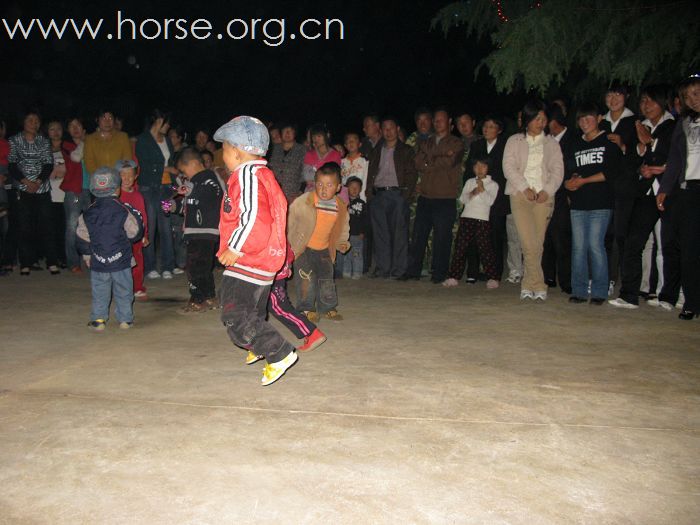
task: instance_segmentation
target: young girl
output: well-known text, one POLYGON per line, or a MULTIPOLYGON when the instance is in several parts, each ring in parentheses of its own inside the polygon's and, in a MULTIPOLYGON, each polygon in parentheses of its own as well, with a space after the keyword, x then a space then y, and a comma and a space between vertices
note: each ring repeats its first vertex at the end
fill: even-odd
POLYGON ((347 152, 346 156, 341 160, 341 175, 343 188, 339 197, 347 199, 346 203, 350 202, 346 187, 349 177, 355 177, 361 180, 362 187, 359 198, 366 202, 365 189, 369 164, 366 158, 361 155, 360 150, 361 141, 358 133, 346 133, 344 140, 344 145, 347 152))
POLYGON ((584 104, 577 110, 577 123, 584 135, 576 141, 568 160, 571 176, 565 181, 565 187, 569 191, 572 234, 572 295, 568 300, 573 303, 583 303, 588 301, 589 259, 591 264, 590 273, 592 277, 591 290, 591 304, 600 305, 607 299, 609 286, 607 256, 604 243, 605 235, 614 207, 614 197, 613 184, 621 158, 621 149, 607 138, 605 132, 599 129, 601 118, 596 104, 584 104))
POLYGON ((323 165, 330 162, 334 162, 340 165, 342 160, 339 152, 330 146, 330 137, 328 131, 325 126, 319 124, 311 127, 309 131, 311 147, 304 157, 304 162, 303 173, 306 186, 306 192, 314 191, 314 179, 316 171, 323 165))
POLYGON ((487 288, 492 289, 497 288, 499 284, 496 268, 496 260, 491 235, 491 225, 489 221, 490 209, 496 199, 499 189, 498 184, 489 176, 490 161, 486 156, 472 157, 472 168, 476 178, 467 179, 459 200, 464 204, 464 209, 461 215, 455 246, 448 278, 443 282, 443 286, 450 287, 457 286, 466 266, 466 257, 469 246, 474 242, 477 246, 479 258, 488 277, 487 288))

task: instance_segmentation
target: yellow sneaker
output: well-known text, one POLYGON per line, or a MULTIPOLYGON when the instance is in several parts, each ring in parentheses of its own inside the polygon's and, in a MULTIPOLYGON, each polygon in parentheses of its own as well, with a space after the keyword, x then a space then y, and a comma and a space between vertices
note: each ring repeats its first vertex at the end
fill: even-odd
POLYGON ((258 355, 251 351, 248 351, 247 356, 245 362, 246 366, 254 363, 262 359, 262 356, 258 356, 258 355))
POLYGON ((260 383, 264 386, 270 385, 283 376, 288 369, 295 364, 298 359, 296 352, 292 351, 281 361, 274 363, 268 363, 263 370, 263 375, 260 383))
POLYGON ((305 312, 304 312, 309 321, 310 321, 315 324, 319 322, 320 318, 319 314, 315 311, 307 311, 305 312))
POLYGON ((343 320, 343 316, 336 311, 338 310, 329 310, 325 315, 326 318, 330 320, 337 321, 341 321, 343 320))

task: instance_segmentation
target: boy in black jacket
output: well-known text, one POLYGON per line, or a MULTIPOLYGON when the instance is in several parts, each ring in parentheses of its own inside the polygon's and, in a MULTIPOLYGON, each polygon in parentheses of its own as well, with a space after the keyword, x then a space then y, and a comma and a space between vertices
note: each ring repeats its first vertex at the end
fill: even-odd
POLYGON ((219 232, 218 228, 223 191, 214 172, 204 168, 202 156, 195 148, 186 148, 179 153, 176 166, 189 182, 177 191, 183 198, 167 203, 169 209, 177 213, 185 213, 183 238, 186 245, 186 272, 189 284, 190 301, 180 312, 185 313, 200 312, 217 307, 213 269, 214 261, 219 245, 219 232))

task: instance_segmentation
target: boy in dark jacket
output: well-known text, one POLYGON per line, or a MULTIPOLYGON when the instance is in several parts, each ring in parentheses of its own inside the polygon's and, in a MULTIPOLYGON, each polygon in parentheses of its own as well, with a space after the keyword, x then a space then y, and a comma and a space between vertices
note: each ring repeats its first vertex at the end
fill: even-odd
POLYGON ((199 312, 217 307, 213 268, 214 261, 219 245, 219 227, 220 212, 223 190, 214 172, 204 168, 202 156, 195 148, 187 147, 178 155, 177 168, 188 180, 190 184, 179 188, 178 193, 184 197, 175 201, 170 200, 168 208, 178 213, 184 213, 184 233, 183 238, 186 245, 186 272, 189 284, 190 298, 189 304, 182 309, 182 313, 199 312))
POLYGON ((86 257, 86 261, 91 271, 92 305, 91 320, 87 325, 98 332, 104 330, 109 314, 110 303, 113 297, 116 305, 115 313, 121 329, 129 329, 133 323, 133 304, 134 298, 131 268, 134 263, 132 247, 143 235, 143 221, 140 214, 133 207, 119 201, 121 182, 120 174, 112 168, 103 167, 98 169, 90 176, 90 191, 96 198, 95 202, 79 217, 77 231, 80 252, 86 257))

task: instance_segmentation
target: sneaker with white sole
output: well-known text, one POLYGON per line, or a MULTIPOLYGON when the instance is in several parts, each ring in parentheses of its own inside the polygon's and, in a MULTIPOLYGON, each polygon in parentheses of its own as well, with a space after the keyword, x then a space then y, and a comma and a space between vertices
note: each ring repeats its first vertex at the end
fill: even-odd
POLYGON ((173 274, 176 275, 180 275, 185 273, 185 270, 182 269, 178 267, 177 267, 173 270, 173 274))
POLYGON ((134 297, 138 300, 146 300, 149 298, 148 297, 146 292, 142 290, 139 290, 134 293, 134 297))
POLYGON ((173 278, 173 274, 171 272, 166 270, 162 272, 162 278, 168 280, 173 278))
POLYGON ((495 289, 499 287, 500 285, 499 281, 495 279, 489 279, 486 284, 486 288, 489 289, 495 289))
POLYGON ((274 363, 269 363, 265 366, 261 380, 262 386, 267 386, 273 383, 282 377, 288 369, 294 365, 297 362, 298 358, 296 351, 291 351, 285 358, 278 362, 274 363))
POLYGON ((654 307, 658 307, 660 302, 658 298, 652 298, 647 300, 646 301, 647 305, 654 307))
POLYGON ((510 283, 515 284, 519 283, 521 280, 521 276, 519 273, 511 271, 506 281, 510 283))
POLYGON ((459 285, 459 281, 453 278, 449 278, 444 281, 443 281, 442 285, 445 287, 455 287, 459 285))
POLYGON ((608 301, 609 304, 617 308, 630 309, 637 309, 640 307, 637 305, 633 304, 626 301, 621 298, 617 298, 608 301))
POLYGON ((131 328, 133 326, 133 322, 120 322, 119 327, 119 328, 123 330, 127 330, 131 328))
POLYGON ((658 307, 665 311, 672 311, 674 307, 673 305, 666 301, 658 301, 658 307))
POLYGON ((535 296, 533 292, 529 290, 523 289, 525 290, 521 290, 520 297, 521 301, 522 300, 528 299, 533 300, 535 296))
POLYGON ((545 301, 547 300, 547 292, 545 291, 534 292, 534 300, 545 301))
POLYGON ((153 270, 149 272, 146 277, 149 279, 156 279, 161 278, 161 275, 155 270, 153 270))

